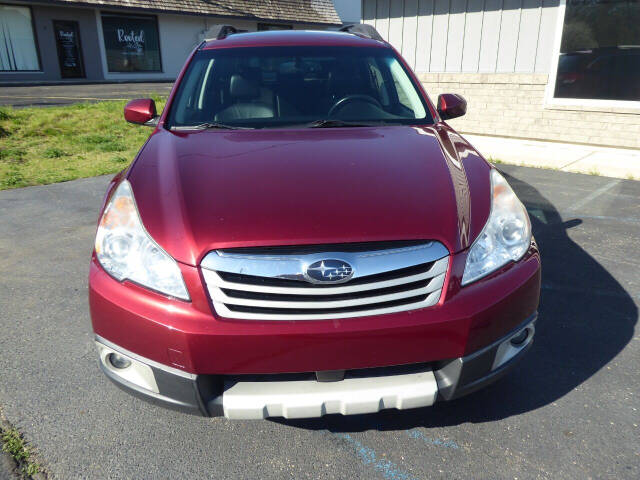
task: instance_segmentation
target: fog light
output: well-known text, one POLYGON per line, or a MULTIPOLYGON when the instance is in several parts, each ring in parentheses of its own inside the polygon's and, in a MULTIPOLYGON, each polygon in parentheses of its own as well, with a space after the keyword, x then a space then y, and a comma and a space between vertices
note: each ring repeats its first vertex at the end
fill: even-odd
POLYGON ((127 358, 118 354, 114 353, 110 353, 108 356, 108 361, 114 368, 119 369, 123 369, 127 368, 131 365, 131 361, 127 358))
POLYGON ((524 343, 528 337, 528 329, 526 328, 520 332, 510 339, 510 343, 515 346, 518 346, 524 343))

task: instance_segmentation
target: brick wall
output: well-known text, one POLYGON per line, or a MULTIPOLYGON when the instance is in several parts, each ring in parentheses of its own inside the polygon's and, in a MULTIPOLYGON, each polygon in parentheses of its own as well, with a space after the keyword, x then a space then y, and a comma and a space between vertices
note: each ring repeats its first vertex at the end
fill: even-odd
POLYGON ((439 93, 459 93, 468 101, 467 115, 450 121, 451 126, 463 133, 469 133, 609 146, 640 148, 640 111, 632 109, 573 106, 544 106, 544 95, 548 76, 544 74, 491 73, 485 74, 453 73, 419 73, 418 76, 434 103, 439 93))

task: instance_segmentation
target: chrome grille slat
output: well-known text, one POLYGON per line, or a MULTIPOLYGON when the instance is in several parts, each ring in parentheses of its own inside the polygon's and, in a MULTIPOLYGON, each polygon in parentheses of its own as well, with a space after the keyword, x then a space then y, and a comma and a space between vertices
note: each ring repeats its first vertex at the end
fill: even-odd
POLYGON ((439 301, 449 261, 447 250, 439 242, 430 242, 415 246, 370 251, 275 255, 268 253, 234 254, 231 250, 210 252, 201 263, 203 276, 216 312, 223 317, 253 320, 311 320, 334 319, 377 315, 430 307, 439 301), (322 258, 336 258, 347 262, 354 267, 353 279, 359 279, 355 285, 344 284, 335 286, 306 284, 302 279, 306 266, 322 258), (260 278, 271 279, 286 279, 270 282, 279 285, 260 284, 260 278), (227 274, 233 281, 225 280, 219 273, 227 274), (422 272, 402 277, 405 268, 407 273, 422 272))
POLYGON ((266 286, 232 282, 225 281, 214 271, 203 269, 203 274, 208 285, 214 286, 218 288, 229 289, 238 289, 255 292, 309 295, 323 295, 340 294, 356 292, 368 290, 385 288, 428 279, 445 272, 448 264, 448 258, 444 258, 435 262, 431 268, 426 272, 411 276, 390 280, 380 282, 355 285, 344 284, 334 287, 313 288, 305 287, 286 287, 266 286))
POLYGON ((259 300, 239 298, 226 295, 222 290, 216 289, 211 292, 214 303, 219 303, 260 307, 283 308, 299 308, 303 309, 322 308, 336 308, 353 306, 371 304, 428 294, 436 290, 440 290, 443 283, 445 273, 433 278, 426 286, 416 289, 408 290, 398 293, 376 296, 371 296, 355 299, 332 301, 323 301, 319 302, 311 301, 294 301, 286 300, 282 301, 272 300, 259 300))
POLYGON ((329 314, 294 314, 290 315, 280 314, 241 312, 232 311, 223 304, 216 304, 216 312, 223 317, 251 320, 271 320, 276 321, 299 320, 319 320, 334 319, 353 318, 394 313, 425 308, 435 305, 438 301, 441 293, 438 291, 429 295, 425 300, 400 306, 366 310, 355 312, 333 312, 329 314))

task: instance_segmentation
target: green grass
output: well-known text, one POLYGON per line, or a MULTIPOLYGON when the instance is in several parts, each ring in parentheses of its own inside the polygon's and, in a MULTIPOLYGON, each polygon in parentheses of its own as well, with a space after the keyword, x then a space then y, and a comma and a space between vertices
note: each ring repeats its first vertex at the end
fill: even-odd
POLYGON ((27 446, 25 441, 17 430, 13 428, 1 432, 0 437, 2 445, 2 450, 11 454, 21 467, 22 474, 28 476, 34 475, 40 471, 40 466, 32 460, 30 448, 27 446))
MULTIPOLYGON (((123 117, 124 101, 111 101, 90 104, 86 103, 56 107, 15 109, 7 108, 0 109, 0 190, 5 189, 53 183, 117 172, 128 165, 151 132, 151 129, 126 123, 123 117)), ((163 107, 164 99, 156 98, 159 110, 163 107)))

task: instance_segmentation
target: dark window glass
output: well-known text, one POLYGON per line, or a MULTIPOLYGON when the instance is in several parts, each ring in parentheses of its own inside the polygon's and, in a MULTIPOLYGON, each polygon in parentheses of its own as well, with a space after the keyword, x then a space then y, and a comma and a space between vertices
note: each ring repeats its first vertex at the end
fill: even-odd
POLYGON ((109 72, 157 72, 161 71, 159 39, 156 17, 108 15, 104 14, 102 18, 103 34, 109 72))
POLYGON ((290 30, 293 28, 292 25, 280 24, 258 23, 258 31, 280 30, 290 30))
POLYGON ((420 92, 392 50, 381 48, 285 46, 269 47, 202 50, 195 55, 182 79, 171 108, 169 124, 173 126, 192 126, 207 122, 218 122, 236 126, 261 128, 305 125, 313 121, 331 119, 354 122, 371 122, 387 124, 420 124, 431 123, 431 118, 420 92))
POLYGON ((563 98, 598 99, 640 101, 640 0, 567 0, 554 97, 563 98))

